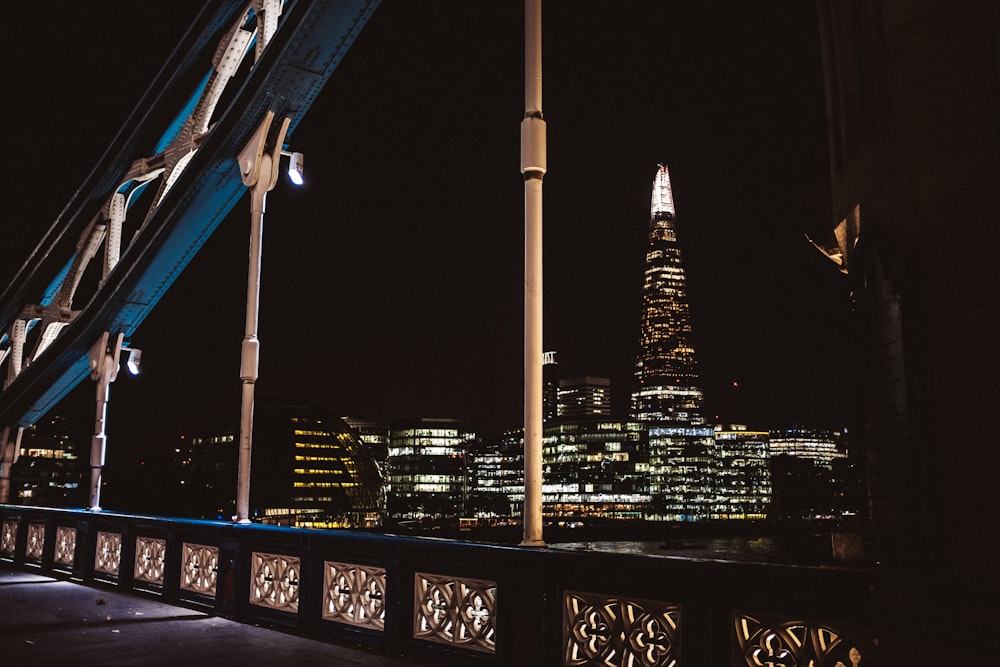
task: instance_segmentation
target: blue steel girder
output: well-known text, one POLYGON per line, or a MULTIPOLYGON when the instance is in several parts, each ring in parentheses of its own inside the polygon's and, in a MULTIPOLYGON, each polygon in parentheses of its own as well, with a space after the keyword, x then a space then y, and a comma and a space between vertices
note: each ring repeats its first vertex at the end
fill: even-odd
POLYGON ((102 332, 123 333, 127 341, 245 191, 236 159, 268 111, 289 119, 289 137, 376 8, 379 0, 287 0, 271 37, 244 80, 230 83, 235 88, 227 104, 208 116, 192 121, 201 92, 213 84, 204 73, 223 49, 218 38, 262 1, 230 0, 206 5, 83 185, 79 189, 0 297, 0 365, 10 344, 9 327, 31 309, 46 308, 57 299, 88 234, 104 234, 97 226, 107 226, 112 196, 135 189, 136 166, 148 160, 150 169, 170 169, 183 160, 185 167, 175 170, 169 187, 161 186, 154 204, 119 259, 83 307, 64 317, 59 335, 0 392, 0 425, 31 425, 89 374, 88 350, 102 332), (177 148, 184 142, 197 143, 197 151, 177 148))

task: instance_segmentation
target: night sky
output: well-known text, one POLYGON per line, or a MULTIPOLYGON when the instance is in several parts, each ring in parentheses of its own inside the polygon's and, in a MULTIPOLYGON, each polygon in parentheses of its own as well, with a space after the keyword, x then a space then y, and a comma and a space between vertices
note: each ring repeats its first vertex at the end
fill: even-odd
MULTIPOLYGON (((804 238, 829 223, 826 128, 818 33, 811 2, 593 2, 544 0, 543 106, 548 127, 549 171, 545 178, 545 348, 558 351, 562 376, 611 376, 615 409, 626 412, 638 336, 640 297, 651 184, 658 162, 670 166, 709 416, 765 427, 796 423, 835 426, 850 422, 849 303, 845 279, 804 238)), ((495 433, 521 423, 523 185, 519 169, 519 125, 523 109, 523 7, 521 3, 384 1, 290 141, 306 156, 306 186, 296 189, 282 180, 267 200, 260 313, 261 373, 256 392, 315 400, 337 413, 381 419, 410 416, 458 416, 479 433, 495 433)), ((50 14, 50 7, 17 3, 3 48, 4 114, 9 143, 0 281, 13 275, 99 157, 195 14, 200 0, 165 3, 99 2, 72 13, 50 14)), ((140 377, 121 376, 111 389, 108 449, 159 446, 181 434, 237 421, 240 401, 239 352, 243 334, 249 205, 242 201, 132 338, 144 355, 140 377)), ((59 407, 89 425, 93 388, 88 381, 59 407)))

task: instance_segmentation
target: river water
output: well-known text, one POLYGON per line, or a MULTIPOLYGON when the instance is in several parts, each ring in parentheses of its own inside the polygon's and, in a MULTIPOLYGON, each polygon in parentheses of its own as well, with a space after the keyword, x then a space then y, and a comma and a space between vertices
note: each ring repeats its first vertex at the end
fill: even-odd
POLYGON ((832 553, 829 533, 794 537, 796 538, 763 536, 697 537, 670 540, 667 544, 662 540, 655 541, 627 540, 565 542, 549 544, 549 548, 580 551, 601 551, 657 557, 678 557, 749 562, 815 565, 832 563, 832 553))

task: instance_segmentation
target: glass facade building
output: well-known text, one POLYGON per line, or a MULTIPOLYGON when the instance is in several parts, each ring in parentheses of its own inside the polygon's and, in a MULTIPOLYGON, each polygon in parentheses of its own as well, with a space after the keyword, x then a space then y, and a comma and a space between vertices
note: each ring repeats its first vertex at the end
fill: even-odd
POLYGON ((786 455, 809 460, 820 466, 830 469, 834 461, 840 459, 846 459, 848 455, 846 444, 847 436, 845 432, 802 427, 775 429, 770 432, 770 457, 776 457, 782 455, 786 455))
POLYGON ((388 512, 393 519, 439 518, 460 516, 463 512, 467 493, 467 450, 475 440, 475 435, 466 431, 462 420, 421 418, 393 422, 390 426, 388 453, 388 512))
POLYGON ((645 425, 637 421, 602 418, 560 420, 545 426, 543 432, 543 514, 558 518, 596 517, 642 519, 649 505, 649 463, 645 425))
POLYGON ((768 432, 751 430, 741 425, 717 425, 715 429, 715 484, 717 491, 715 503, 711 509, 711 518, 722 519, 766 519, 772 498, 771 475, 769 465, 768 432))
POLYGON ((524 495, 524 473, 523 430, 518 429, 505 432, 499 441, 475 441, 468 452, 469 496, 465 512, 467 516, 486 517, 502 516, 509 517, 522 515, 524 495))
POLYGON ((714 429, 710 426, 688 425, 650 424, 648 432, 649 450, 649 481, 651 500, 649 518, 654 520, 683 521, 701 520, 710 518, 716 505, 717 496, 714 429))
POLYGON ((635 372, 635 389, 632 395, 632 416, 637 420, 650 422, 701 423, 702 394, 699 388, 686 279, 678 236, 670 177, 666 166, 660 164, 653 185, 643 288, 640 345, 635 372))

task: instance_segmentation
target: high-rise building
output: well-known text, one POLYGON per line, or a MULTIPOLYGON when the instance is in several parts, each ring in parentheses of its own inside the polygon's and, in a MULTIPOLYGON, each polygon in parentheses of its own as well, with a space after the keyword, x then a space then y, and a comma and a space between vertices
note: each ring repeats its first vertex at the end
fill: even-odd
POLYGON ((476 435, 467 432, 462 421, 454 419, 421 418, 394 421, 390 426, 388 454, 388 513, 394 519, 402 519, 458 517, 462 514, 467 494, 467 477, 466 454, 476 435))
POLYGON ((648 422, 701 423, 702 394, 699 388, 685 273, 677 231, 674 202, 667 166, 659 165, 653 184, 643 291, 640 344, 635 373, 636 386, 632 398, 632 414, 635 419, 648 422))
POLYGON ((768 432, 748 429, 745 425, 715 425, 715 484, 717 491, 711 517, 717 519, 766 519, 772 498, 772 488, 768 452, 768 432))
POLYGON ((649 486, 651 497, 651 506, 648 518, 656 520, 679 521, 694 521, 712 518, 718 494, 714 429, 709 425, 681 425, 661 423, 648 425, 649 469, 649 486))
POLYGON ((485 440, 472 443, 468 452, 469 494, 465 512, 467 516, 485 517, 504 516, 521 516, 524 497, 524 474, 523 429, 507 431, 499 440, 485 440))
POLYGON ((559 379, 558 364, 555 351, 543 352, 543 420, 550 420, 558 417, 558 385, 559 379))
POLYGON ((600 416, 609 417, 611 413, 611 398, 610 379, 587 376, 559 381, 557 396, 558 416, 562 418, 582 418, 600 416))
POLYGON ((574 419, 560 419, 555 423, 546 425, 543 434, 543 511, 546 515, 559 518, 599 517, 604 518, 642 519, 649 507, 649 490, 647 430, 644 424, 637 421, 593 417, 574 419))

